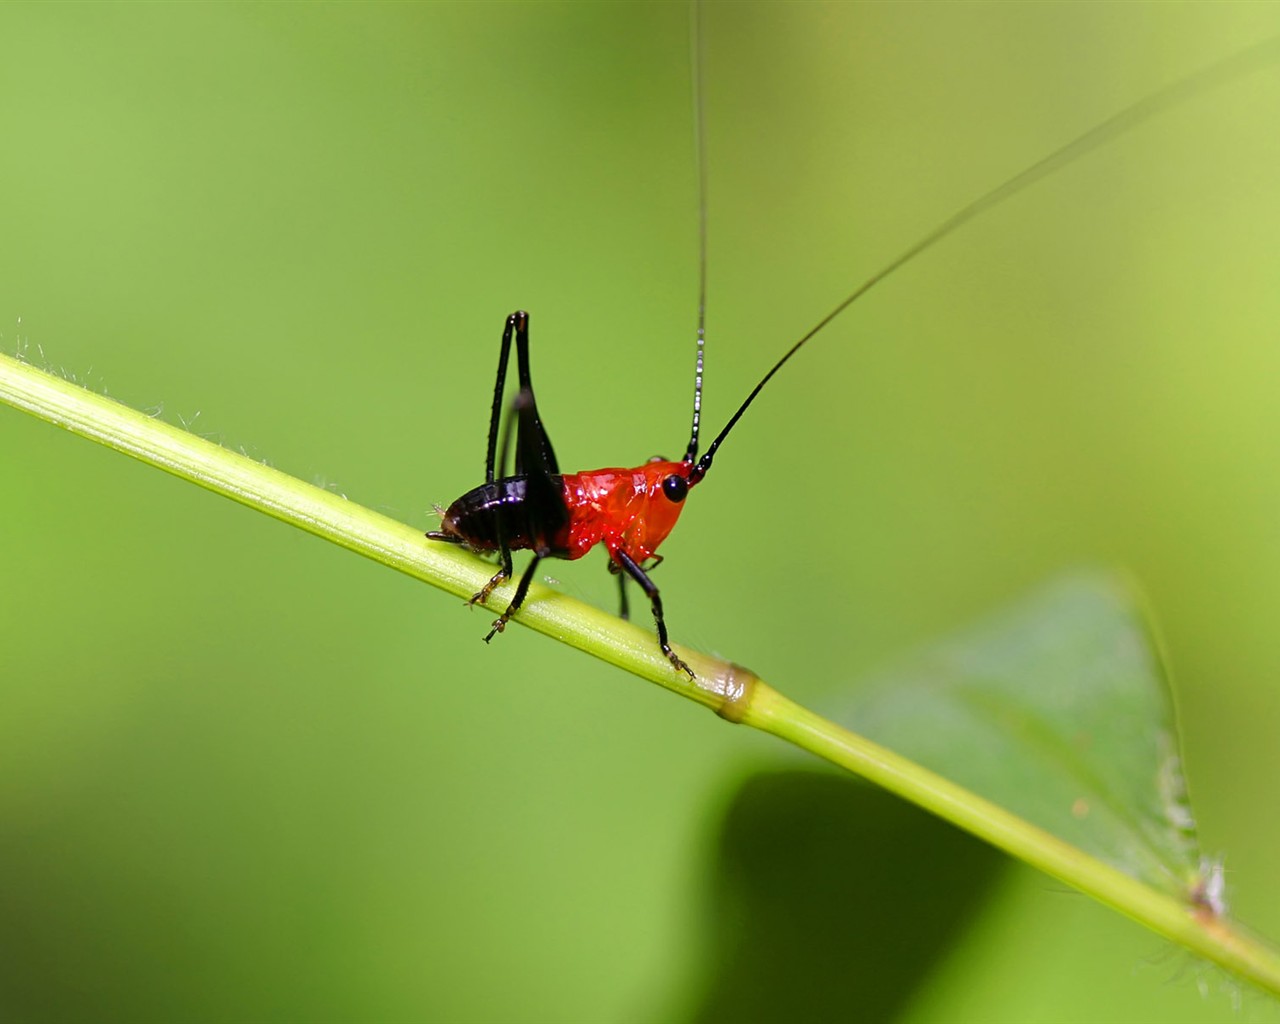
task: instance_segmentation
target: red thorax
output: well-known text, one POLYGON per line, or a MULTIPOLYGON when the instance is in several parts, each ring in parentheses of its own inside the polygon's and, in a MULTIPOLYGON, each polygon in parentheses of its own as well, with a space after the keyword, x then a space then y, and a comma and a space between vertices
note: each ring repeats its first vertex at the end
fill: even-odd
POLYGON ((570 560, 580 558, 597 544, 603 542, 613 557, 620 549, 640 564, 650 557, 673 528, 684 505, 684 500, 673 501, 663 483, 674 475, 687 483, 693 463, 656 460, 634 469, 608 468, 563 476, 563 496, 571 514, 564 547, 570 560))

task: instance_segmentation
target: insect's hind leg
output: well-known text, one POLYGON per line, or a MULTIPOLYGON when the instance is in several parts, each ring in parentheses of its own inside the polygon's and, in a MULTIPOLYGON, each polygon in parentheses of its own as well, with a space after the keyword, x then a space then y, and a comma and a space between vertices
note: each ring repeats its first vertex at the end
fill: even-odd
MULTIPOLYGON (((505 533, 503 516, 499 513, 493 519, 500 561, 500 569, 481 590, 470 599, 468 606, 485 603, 495 588, 510 578, 513 571, 511 552, 505 533)), ((523 388, 513 400, 503 437, 500 462, 497 467, 500 474, 505 477, 512 435, 519 416, 531 401, 531 394, 523 388)), ((519 314, 514 314, 508 320, 508 327, 503 339, 503 355, 499 370, 499 389, 494 402, 500 401, 511 327, 519 314)), ((493 476, 493 442, 496 435, 491 428, 488 475, 493 476)), ((502 625, 495 623, 495 630, 500 632, 505 623, 505 616, 501 621, 502 625)), ((497 406, 495 403, 495 416, 493 427, 497 425, 497 406)), ((494 635, 492 630, 485 638, 486 643, 494 635)), ((521 586, 527 590, 527 582, 522 579, 521 586)), ((524 592, 518 591, 518 600, 522 600, 524 592)), ((504 615, 508 617, 514 609, 509 608, 504 615)))
MULTIPOLYGON (((501 566, 499 570, 480 591, 475 594, 465 603, 469 606, 484 603, 495 589, 512 576, 513 568, 509 549, 502 549, 499 553, 501 561, 501 566)), ((441 531, 428 531, 425 535, 428 539, 461 546, 467 546, 467 538, 441 531)))
POLYGON ((655 620, 660 647, 675 668, 688 674, 691 679, 696 678, 691 668, 675 654, 669 643, 659 590, 642 567, 623 551, 619 550, 615 555, 617 562, 627 574, 638 583, 650 599, 655 620))
POLYGON ((511 577, 513 570, 512 560, 510 550, 504 546, 500 552, 501 564, 499 570, 480 591, 475 594, 468 600, 467 605, 484 604, 495 589, 511 577))
POLYGON ((486 483, 492 483, 495 479, 495 462, 507 368, 513 334, 518 324, 523 327, 527 336, 527 315, 518 312, 512 314, 506 319, 500 345, 500 351, 486 452, 486 483))
POLYGON ((518 612, 526 596, 538 565, 541 560, 541 556, 535 554, 525 571, 522 575, 513 598, 506 609, 493 624, 489 633, 483 638, 487 644, 495 635, 504 631, 505 626, 512 616, 518 612))

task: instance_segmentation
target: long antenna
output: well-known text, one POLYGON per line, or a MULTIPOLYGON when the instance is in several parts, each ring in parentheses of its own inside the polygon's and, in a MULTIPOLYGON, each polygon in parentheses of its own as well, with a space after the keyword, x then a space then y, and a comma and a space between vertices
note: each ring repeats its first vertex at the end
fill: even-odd
POLYGON ((703 13, 701 0, 696 0, 691 6, 691 62, 693 97, 693 118, 697 187, 698 219, 698 285, 695 377, 691 436, 685 458, 690 463, 697 458, 704 368, 707 274, 707 171, 704 102, 704 78, 703 13))
POLYGON ((961 209, 861 284, 798 340, 762 378, 710 445, 689 475, 689 485, 697 483, 706 475, 718 448, 768 381, 808 341, 881 281, 973 219, 1046 177, 1058 171, 1159 113, 1204 92, 1221 86, 1257 68, 1274 62, 1280 54, 1280 37, 1273 38, 1232 55, 1155 92, 1114 114, 961 209))

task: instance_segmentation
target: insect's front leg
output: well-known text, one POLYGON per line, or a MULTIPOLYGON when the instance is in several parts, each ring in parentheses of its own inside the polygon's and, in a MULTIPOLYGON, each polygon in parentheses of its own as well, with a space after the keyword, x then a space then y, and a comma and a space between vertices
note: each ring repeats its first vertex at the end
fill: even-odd
POLYGON ((688 674, 691 679, 696 678, 691 668, 674 652, 669 643, 659 590, 642 567, 624 551, 619 550, 614 553, 614 557, 624 572, 640 585, 650 599, 661 649, 675 668, 688 674))

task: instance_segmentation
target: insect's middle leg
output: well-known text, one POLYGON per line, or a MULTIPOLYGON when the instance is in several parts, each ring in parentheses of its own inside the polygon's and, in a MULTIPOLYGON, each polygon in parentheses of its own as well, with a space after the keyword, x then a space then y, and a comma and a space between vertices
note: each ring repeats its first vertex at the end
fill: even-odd
POLYGON ((503 632, 508 621, 520 608, 526 596, 541 557, 535 554, 525 571, 522 575, 513 598, 506 609, 493 624, 491 631, 483 638, 487 644, 498 633, 503 632))
POLYGON ((617 577, 619 586, 619 617, 625 620, 629 620, 629 601, 626 582, 628 578, 621 566, 616 562, 610 560, 608 564, 608 571, 617 577))
POLYGON ((623 551, 619 550, 615 555, 616 560, 625 572, 640 585, 650 599, 655 620, 660 647, 675 668, 688 674, 691 679, 696 678, 691 668, 675 654, 669 643, 663 613, 663 608, 658 588, 641 566, 623 551))

